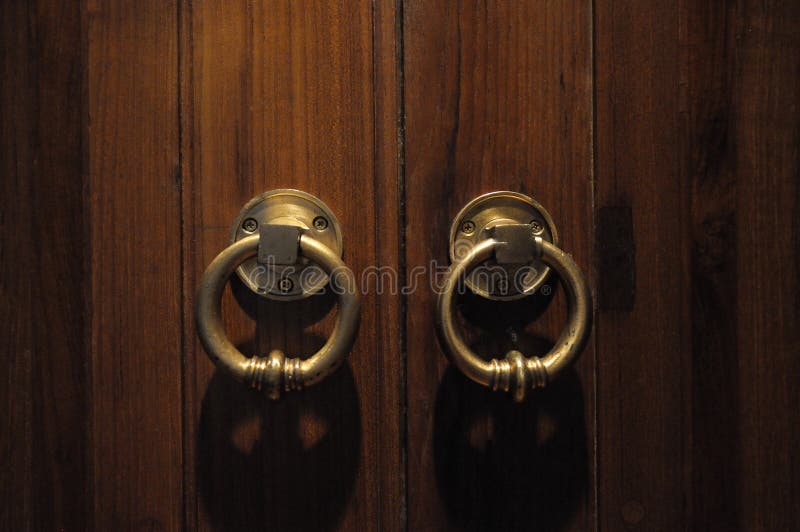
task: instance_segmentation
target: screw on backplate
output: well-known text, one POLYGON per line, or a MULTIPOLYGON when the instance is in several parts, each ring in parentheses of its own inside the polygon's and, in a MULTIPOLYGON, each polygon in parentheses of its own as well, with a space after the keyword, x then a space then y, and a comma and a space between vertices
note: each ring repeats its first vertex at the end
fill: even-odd
POLYGON ((317 216, 313 221, 313 225, 316 230, 321 231, 325 230, 328 226, 328 220, 325 218, 321 216, 317 216))
POLYGON ((291 291, 292 290, 294 285, 292 280, 288 278, 284 278, 279 281, 279 285, 278 285, 281 292, 287 293, 291 291))
POLYGON ((468 234, 468 235, 473 233, 475 229, 475 223, 469 220, 464 222, 463 222, 461 226, 461 231, 466 234, 468 234))
POLYGON ((245 231, 251 233, 255 232, 258 227, 258 223, 255 219, 251 218, 248 218, 243 222, 242 227, 245 231))
POLYGON ((534 220, 530 222, 531 231, 533 235, 540 235, 544 232, 544 228, 543 223, 537 220, 534 220))

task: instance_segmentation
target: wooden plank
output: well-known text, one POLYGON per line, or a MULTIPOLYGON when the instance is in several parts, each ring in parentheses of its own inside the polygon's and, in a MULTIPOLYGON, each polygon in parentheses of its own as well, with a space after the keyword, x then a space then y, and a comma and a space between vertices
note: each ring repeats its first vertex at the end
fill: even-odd
MULTIPOLYGON (((797 460, 791 457, 799 439, 794 412, 799 395, 786 378, 798 373, 797 293, 797 114, 799 37, 794 29, 800 17, 797 7, 785 2, 752 3, 684 2, 679 9, 656 2, 601 1, 597 5, 597 127, 598 203, 602 208, 626 207, 632 214, 632 238, 627 247, 635 257, 629 278, 635 278, 633 304, 601 306, 598 326, 600 457, 600 521, 603 528, 775 530, 789 528, 800 480, 797 460)), ((599 233, 598 245, 613 239, 609 233, 599 233)), ((608 292, 626 291, 612 282, 608 292)))
POLYGON ((8 349, 7 398, 2 403, 10 409, 2 417, 8 421, 4 447, 3 517, 4 529, 84 529, 87 525, 88 494, 86 463, 87 374, 85 370, 84 314, 74 310, 83 306, 84 232, 82 186, 83 67, 80 5, 65 6, 44 0, 28 4, 14 3, 3 6, 3 80, 4 153, 2 227, 7 231, 3 238, 3 287, 2 344, 8 349))
POLYGON ((603 270, 596 272, 606 294, 630 293, 632 281, 632 296, 619 300, 601 295, 596 331, 598 345, 599 513, 600 528, 612 530, 635 526, 655 530, 674 530, 687 528, 684 492, 691 487, 686 468, 690 425, 687 409, 691 385, 684 378, 691 361, 689 266, 689 195, 678 141, 681 130, 679 83, 683 74, 679 38, 680 11, 671 3, 601 0, 595 6, 596 122, 596 171, 598 212, 630 212, 627 222, 624 217, 597 234, 597 247, 601 249, 609 242, 621 246, 621 257, 633 255, 633 262, 605 265, 632 270, 628 276, 619 276, 616 284, 603 270), (627 242, 615 242, 614 234, 632 235, 627 242))
POLYGON ((378 495, 378 530, 405 530, 407 525, 405 444, 406 382, 405 338, 403 296, 398 292, 405 270, 403 250, 401 246, 405 245, 401 200, 403 194, 401 85, 402 81, 401 0, 373 3, 372 26, 373 39, 374 101, 375 200, 374 221, 375 254, 373 263, 381 271, 395 272, 396 285, 367 284, 366 289, 375 294, 376 351, 378 401, 377 424, 379 488, 378 495))
MULTIPOLYGON (((277 188, 298 188, 322 198, 339 218, 344 236, 345 261, 358 275, 375 263, 398 267, 397 125, 394 36, 376 33, 395 26, 394 10, 362 3, 314 2, 310 3, 220 2, 182 3, 183 78, 184 186, 192 195, 184 198, 185 287, 195 287, 204 268, 227 244, 229 225, 242 205, 255 194, 277 188)), ((194 496, 187 495, 187 522, 201 529, 399 529, 402 517, 402 476, 395 467, 400 461, 400 356, 399 301, 392 295, 363 294, 361 332, 344 368, 319 385, 272 403, 216 371, 196 341, 187 342, 186 445, 194 496)), ((319 348, 331 329, 335 300, 328 296, 294 303, 261 302, 239 289, 239 301, 229 295, 223 302, 228 336, 248 354, 280 348, 293 356, 307 355, 319 348)), ((187 320, 186 339, 195 337, 194 327, 187 320)))
POLYGON ((84 48, 81 6, 46 0, 40 0, 32 8, 34 26, 37 78, 36 157, 32 204, 37 211, 31 213, 35 250, 33 323, 37 330, 33 363, 33 408, 34 498, 38 511, 34 512, 33 529, 78 530, 87 528, 90 521, 91 487, 88 475, 88 413, 90 394, 88 383, 86 295, 88 250, 85 245, 86 227, 83 178, 84 162, 84 137, 86 124, 84 48))
POLYGON ((739 31, 735 6, 709 2, 687 3, 681 15, 683 32, 679 37, 683 46, 682 87, 673 83, 673 90, 682 90, 685 100, 681 110, 684 124, 676 143, 680 145, 681 165, 691 184, 682 191, 690 205, 690 233, 684 246, 690 257, 691 358, 684 370, 691 392, 685 399, 684 413, 691 416, 691 451, 684 456, 683 470, 691 470, 691 490, 686 495, 685 521, 695 529, 741 529, 740 514, 743 504, 731 504, 739 498, 741 476, 737 467, 741 454, 739 431, 741 411, 739 360, 741 353, 737 339, 737 307, 746 301, 735 288, 737 277, 737 179, 733 170, 737 153, 731 134, 737 111, 732 95, 737 75, 735 33, 739 31))
MULTIPOLYGON (((248 65, 252 64, 252 6, 244 2, 182 2, 181 33, 182 120, 184 196, 184 230, 185 314, 194 319, 194 295, 202 270, 226 244, 229 225, 239 209, 254 193, 249 163, 251 155, 250 126, 258 126, 249 116, 251 101, 248 65)), ((260 514, 263 510, 260 498, 263 492, 255 466, 248 464, 251 471, 245 471, 243 452, 255 443, 259 427, 253 420, 252 398, 236 385, 217 375, 197 341, 193 319, 186 319, 184 325, 186 342, 185 413, 186 426, 184 431, 187 524, 191 529, 258 528, 266 525, 260 514), (244 404, 248 407, 245 423, 237 416, 244 404)), ((253 305, 245 312, 228 292, 222 304, 228 337, 245 352, 254 346, 253 305)))
POLYGON ((108 531, 123 523, 133 528, 179 529, 182 525, 181 383, 182 313, 178 82, 177 11, 175 3, 156 1, 107 3, 87 1, 88 131, 88 186, 90 234, 92 409, 94 528, 108 531))
POLYGON ((736 184, 735 213, 736 256, 729 259, 736 270, 736 282, 725 288, 735 288, 738 299, 735 336, 738 348, 739 423, 738 430, 740 452, 738 478, 739 523, 742 530, 766 531, 796 528, 797 502, 800 498, 800 426, 798 377, 800 373, 800 250, 800 102, 800 4, 791 1, 741 2, 729 13, 727 53, 734 61, 731 73, 727 168, 736 184))
POLYGON ((182 440, 183 462, 183 493, 184 527, 188 530, 197 530, 197 496, 195 474, 197 456, 194 438, 198 408, 196 401, 196 351, 198 344, 196 334, 193 308, 198 266, 198 255, 196 231, 194 177, 195 159, 194 82, 194 32, 192 2, 179 1, 179 38, 180 145, 180 169, 182 186, 181 203, 182 229, 181 233, 183 289, 183 429, 182 440))
MULTIPOLYGON (((459 209, 476 195, 496 190, 515 190, 532 195, 552 213, 564 247, 589 274, 592 252, 592 13, 589 1, 445 3, 419 0, 404 4, 406 223, 407 268, 410 281, 416 268, 427 269, 431 261, 447 266, 449 224, 459 209)), ((594 527, 594 353, 589 345, 574 370, 522 405, 478 387, 447 364, 436 339, 434 324, 435 296, 427 275, 408 297, 408 523, 411 530, 475 529, 556 529, 587 530, 594 527)), ((533 322, 532 309, 513 305, 466 303, 479 318, 467 323, 486 357, 502 355, 513 344, 529 354, 543 355, 563 325, 563 294, 558 294, 550 308, 533 322)))
POLYGON ((0 513, 0 528, 7 530, 23 530, 32 527, 33 484, 32 465, 32 358, 34 350, 32 296, 33 276, 30 271, 35 254, 28 208, 32 198, 30 183, 34 173, 35 98, 31 91, 36 79, 29 56, 32 38, 28 24, 29 8, 21 3, 4 3, 0 8, 0 66, 3 81, 0 85, 0 147, 2 151, 0 158, 0 267, 0 342, 3 347, 3 362, 0 366, 0 418, 4 421, 0 433, 0 458, 3 464, 0 476, 0 499, 3 503, 0 513))

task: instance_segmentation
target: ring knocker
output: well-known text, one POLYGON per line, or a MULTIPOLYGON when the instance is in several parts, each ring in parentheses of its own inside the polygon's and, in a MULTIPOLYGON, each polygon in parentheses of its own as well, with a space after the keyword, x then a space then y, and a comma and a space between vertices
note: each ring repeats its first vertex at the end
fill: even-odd
POLYGON ((198 334, 204 349, 215 364, 236 378, 257 389, 265 389, 270 397, 279 398, 281 391, 299 390, 318 382, 338 369, 351 348, 358 329, 360 314, 360 302, 353 273, 341 259, 341 235, 338 222, 327 206, 318 199, 301 191, 284 189, 265 193, 248 202, 237 217, 231 229, 231 244, 210 263, 202 277, 196 300, 196 318, 198 334), (310 359, 287 358, 281 350, 272 350, 267 357, 246 357, 227 339, 221 315, 221 299, 227 279, 235 271, 250 289, 263 297, 286 301, 308 297, 328 284, 338 297, 339 309, 332 333, 324 345, 310 359))
POLYGON ((470 379, 492 389, 511 392, 515 400, 522 401, 532 389, 543 387, 577 359, 589 336, 591 324, 591 295, 583 275, 571 257, 557 246, 557 232, 550 216, 537 202, 522 194, 504 191, 490 193, 479 197, 467 204, 456 217, 451 227, 450 242, 452 265, 438 299, 437 312, 437 327, 444 350, 451 361, 470 379), (516 349, 508 352, 504 359, 485 360, 476 354, 465 342, 455 324, 457 288, 463 283, 477 294, 490 299, 513 300, 532 294, 542 285, 551 268, 560 277, 566 292, 569 314, 565 328, 551 350, 543 357, 526 357, 516 349), (499 269, 501 276, 488 275, 477 270, 482 265, 499 269))

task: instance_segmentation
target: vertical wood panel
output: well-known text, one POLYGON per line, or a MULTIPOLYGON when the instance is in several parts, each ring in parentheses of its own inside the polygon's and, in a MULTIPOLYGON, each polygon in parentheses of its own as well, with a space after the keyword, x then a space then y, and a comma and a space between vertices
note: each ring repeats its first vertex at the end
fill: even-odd
MULTIPOLYGON (((532 195, 550 211, 562 237, 561 244, 589 274, 592 246, 592 151, 591 4, 587 2, 450 2, 410 1, 404 5, 405 141, 407 222, 406 226, 407 266, 411 281, 414 268, 427 267, 432 260, 447 266, 449 225, 453 216, 470 198, 495 190, 513 190, 532 195)), ((408 297, 408 466, 409 528, 413 530, 470 529, 593 529, 594 418, 593 387, 594 354, 589 345, 574 369, 520 406, 471 382, 447 364, 436 339, 434 314, 435 294, 426 275, 408 297)), ((465 327, 480 331, 485 356, 502 356, 512 345, 530 355, 544 355, 559 333, 565 311, 561 296, 532 324, 515 314, 514 305, 485 305, 465 327), (491 322, 505 321, 501 327, 490 327, 491 322)))
MULTIPOLYGON (((600 457, 600 523, 606 528, 788 530, 800 477, 793 449, 799 444, 795 412, 799 394, 789 379, 798 373, 797 288, 798 62, 798 8, 789 2, 681 2, 678 7, 656 2, 601 1, 597 3, 597 157, 598 203, 602 210, 622 206, 632 213, 632 238, 627 251, 635 257, 627 279, 636 279, 631 305, 601 304, 598 326, 600 457)), ((602 246, 612 235, 600 232, 597 246, 602 246)), ((612 277, 601 268, 599 279, 612 277)))
MULTIPOLYGON (((613 530, 635 525, 650 530, 674 530, 687 528, 684 491, 689 487, 687 473, 689 383, 683 379, 691 362, 689 315, 688 182, 677 141, 681 130, 678 89, 682 74, 679 41, 679 10, 671 3, 603 0, 596 2, 596 169, 598 207, 630 210, 635 253, 632 267, 634 279, 632 305, 601 305, 596 326, 598 349, 599 500, 601 528, 613 530)), ((597 233, 597 247, 602 248, 613 236, 607 233, 597 233)), ((606 286, 609 292, 626 290, 627 286, 606 286)), ((600 269, 597 278, 604 279, 606 272, 600 269)))
POLYGON ((183 464, 183 493, 184 527, 188 530, 196 530, 198 526, 197 486, 195 474, 197 456, 195 437, 197 413, 200 407, 196 402, 196 353, 198 348, 194 316, 194 296, 196 285, 199 252, 197 244, 195 211, 194 206, 196 199, 194 172, 195 165, 194 78, 194 26, 192 2, 179 1, 178 37, 179 41, 180 149, 180 172, 182 184, 181 203, 182 228, 181 235, 182 256, 183 316, 183 431, 182 436, 183 464))
POLYGON ((177 5, 163 1, 87 2, 88 62, 88 178, 91 261, 92 424, 95 527, 100 530, 114 529, 123 524, 132 528, 180 529, 182 521, 181 416, 181 241, 177 61, 177 5))
MULTIPOLYGON (((358 277, 368 266, 385 265, 398 269, 397 118, 395 11, 390 5, 372 6, 366 2, 284 2, 211 2, 183 4, 182 41, 184 176, 193 195, 184 197, 186 287, 194 289, 205 266, 227 245, 229 225, 243 204, 254 195, 276 188, 297 188, 315 195, 327 203, 342 223, 346 261, 358 277)), ((377 295, 373 289, 363 296, 360 334, 343 368, 315 388, 288 394, 275 404, 216 371, 196 341, 187 349, 187 456, 191 457, 187 479, 196 484, 193 501, 187 493, 188 519, 200 528, 275 529, 400 529, 402 511, 400 357, 399 301, 394 294, 377 295)), ((291 356, 308 356, 321 346, 331 329, 335 299, 326 296, 293 303, 259 301, 243 289, 222 301, 229 337, 248 355, 281 348, 291 356)), ((194 327, 187 321, 186 338, 194 338, 194 327)))
POLYGON ((730 53, 735 54, 735 83, 731 88, 733 110, 729 133, 735 151, 732 168, 736 186, 736 290, 739 300, 736 313, 738 356, 741 454, 738 487, 742 530, 766 531, 796 528, 797 502, 800 498, 800 418, 797 407, 800 402, 800 329, 800 89, 800 3, 788 1, 742 1, 736 5, 730 53))
POLYGON ((32 526, 32 381, 31 371, 34 342, 32 322, 32 278, 26 265, 32 265, 34 254, 28 208, 32 193, 30 184, 33 175, 34 101, 32 90, 35 79, 29 54, 33 45, 28 22, 28 7, 20 3, 4 3, 0 8, 0 56, 3 82, 0 86, 0 134, 2 179, 0 183, 0 306, 0 340, 3 344, 0 389, 0 414, 3 424, 0 434, 0 458, 2 465, 0 492, 3 504, 0 514, 0 527, 6 530, 23 530, 32 526))
POLYGON ((2 7, 3 91, 3 183, 1 224, 4 231, 0 252, 3 268, 0 298, 3 302, 2 335, 8 372, 2 379, 7 390, 3 454, 2 529, 83 529, 87 525, 88 492, 86 470, 86 424, 87 400, 83 302, 84 236, 82 185, 83 66, 80 6, 41 1, 30 3, 8 3, 2 7))
POLYGON ((86 231, 83 177, 84 163, 84 135, 86 127, 84 50, 81 5, 39 0, 32 8, 35 22, 37 82, 36 155, 31 217, 35 250, 32 321, 36 331, 33 370, 33 412, 34 498, 37 507, 49 510, 34 512, 33 529, 85 529, 89 524, 90 488, 87 465, 89 436, 87 432, 89 399, 85 301, 87 279, 85 275, 88 252, 85 242, 86 231))
POLYGON ((404 239, 401 199, 404 192, 402 157, 402 84, 401 0, 390 2, 374 2, 372 18, 373 46, 375 137, 375 194, 374 229, 375 247, 374 263, 381 271, 390 270, 396 272, 396 289, 367 284, 366 289, 375 292, 376 354, 378 392, 376 433, 379 449, 378 464, 379 484, 378 499, 378 530, 405 530, 407 525, 405 424, 406 406, 406 363, 404 349, 406 332, 403 321, 403 298, 398 289, 405 271, 402 250, 404 239))
POLYGON ((690 255, 691 339, 691 361, 684 369, 691 392, 684 400, 690 405, 683 410, 691 416, 690 434, 691 450, 684 458, 684 470, 691 468, 691 489, 686 492, 685 520, 696 530, 722 529, 731 530, 741 529, 740 513, 743 505, 731 503, 739 500, 741 446, 739 424, 741 409, 739 360, 743 353, 737 340, 737 306, 748 301, 736 290, 737 268, 736 163, 738 148, 732 134, 738 111, 733 92, 740 74, 736 41, 739 23, 736 4, 716 2, 686 2, 681 24, 683 87, 672 85, 682 93, 685 102, 681 107, 684 122, 676 152, 681 154, 683 169, 691 184, 682 193, 690 198, 690 233, 685 246, 690 255))

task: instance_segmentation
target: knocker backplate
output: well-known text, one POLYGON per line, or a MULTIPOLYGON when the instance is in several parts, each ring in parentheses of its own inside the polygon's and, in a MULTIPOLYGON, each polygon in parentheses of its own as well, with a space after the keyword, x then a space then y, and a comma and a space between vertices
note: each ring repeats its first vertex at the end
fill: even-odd
MULTIPOLYGON (((467 204, 454 219, 450 229, 450 258, 452 262, 458 262, 478 243, 493 236, 495 226, 509 224, 528 224, 531 228, 531 234, 557 245, 557 232, 554 222, 547 212, 538 202, 523 194, 507 191, 500 191, 479 196, 467 204)), ((493 258, 474 270, 465 281, 468 288, 482 297, 495 300, 515 300, 535 293, 544 283, 550 271, 549 267, 535 259, 523 264, 499 263, 493 258)))
MULTIPOLYGON (((331 249, 338 257, 342 255, 342 241, 340 225, 333 213, 321 200, 305 192, 291 189, 278 189, 261 194, 253 198, 243 207, 232 224, 230 235, 231 243, 250 236, 257 235, 262 224, 275 224, 296 226, 331 249)), ((283 301, 303 299, 317 292, 327 284, 329 276, 303 256, 298 256, 296 263, 291 265, 279 264, 260 264, 255 256, 243 262, 236 271, 243 283, 254 292, 266 298, 283 301)))

